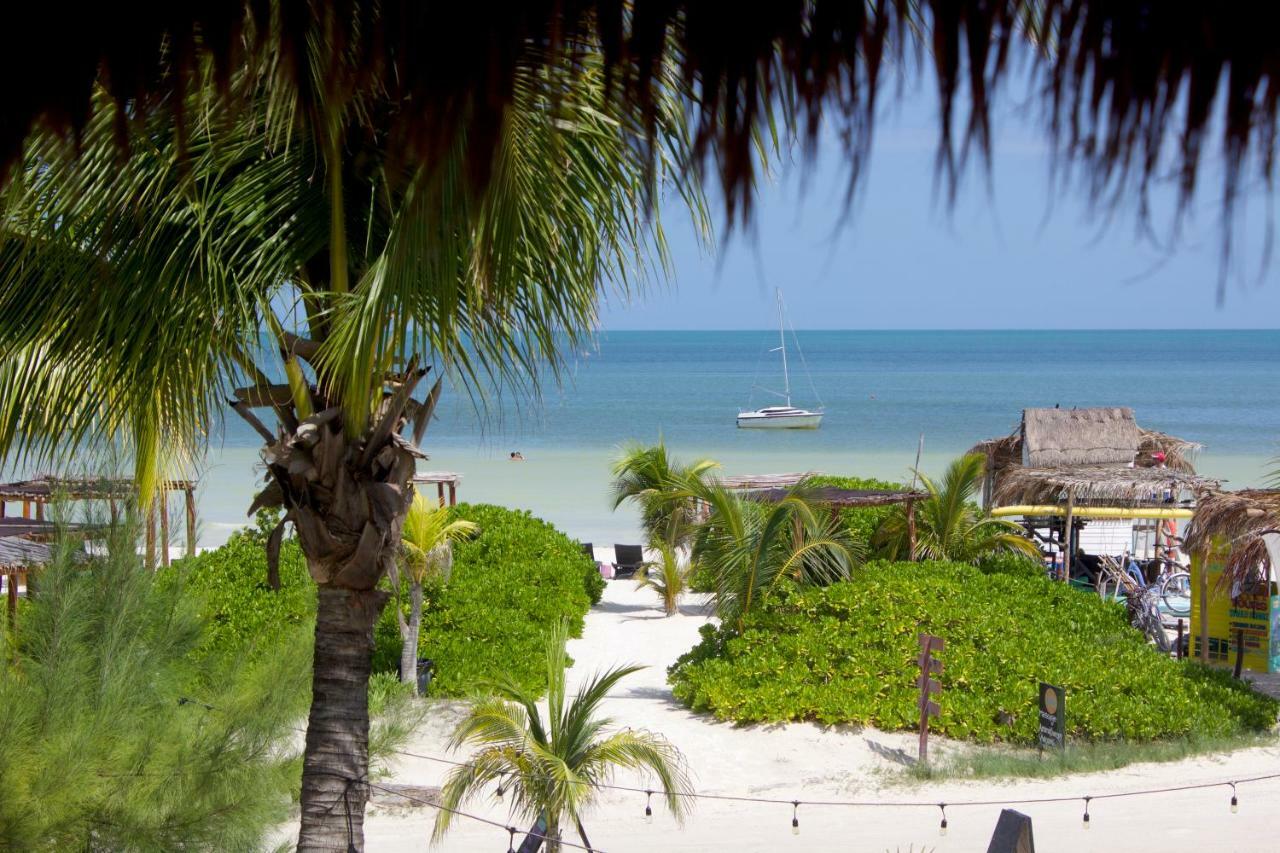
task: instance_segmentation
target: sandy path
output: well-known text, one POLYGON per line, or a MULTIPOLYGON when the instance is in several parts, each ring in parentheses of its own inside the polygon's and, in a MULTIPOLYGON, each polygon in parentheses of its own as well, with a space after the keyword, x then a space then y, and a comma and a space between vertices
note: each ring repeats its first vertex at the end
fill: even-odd
MULTIPOLYGON (((655 607, 653 593, 636 591, 628 580, 611 582, 603 600, 588 616, 583 640, 572 641, 570 683, 603 666, 634 661, 650 667, 624 681, 606 709, 620 724, 662 732, 686 753, 698 792, 796 799, 863 799, 937 802, 1095 794, 1231 779, 1280 772, 1280 748, 1250 749, 1222 757, 1155 765, 1137 765, 1113 772, 1016 783, 905 784, 888 778, 898 766, 891 757, 894 750, 914 751, 912 735, 824 730, 809 724, 738 728, 693 715, 673 702, 664 678, 667 666, 696 642, 698 627, 707 620, 692 602, 681 614, 665 619, 655 607)), ((800 807, 801 835, 792 836, 790 806, 701 801, 682 829, 658 808, 652 826, 643 822, 644 795, 607 791, 586 826, 593 843, 604 851, 884 851, 932 849, 940 852, 985 850, 1000 807, 948 807, 949 835, 938 836, 938 808, 800 807)), ((1280 803, 1280 779, 1240 786, 1240 814, 1228 812, 1229 788, 1201 790, 1093 803, 1091 830, 1081 830, 1082 802, 1017 807, 1033 817, 1037 851, 1214 851, 1275 849, 1273 812, 1280 803)), ((423 809, 405 812, 372 810, 365 826, 370 851, 421 851, 430 835, 433 812, 423 809)), ((460 818, 438 849, 447 851, 506 850, 506 832, 460 818)), ((460 703, 440 703, 408 750, 441 757, 450 727, 462 711, 460 703)), ((449 768, 433 762, 405 758, 394 767, 394 782, 419 785, 440 784, 449 768)), ((470 812, 508 823, 506 809, 488 799, 468 806, 470 812)), ((645 787, 645 780, 621 776, 615 782, 645 787)))

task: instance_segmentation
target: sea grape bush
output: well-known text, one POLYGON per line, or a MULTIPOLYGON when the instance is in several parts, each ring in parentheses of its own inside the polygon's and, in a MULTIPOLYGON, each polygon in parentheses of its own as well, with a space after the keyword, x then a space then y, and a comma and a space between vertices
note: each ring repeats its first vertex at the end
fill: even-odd
POLYGON ((1268 729, 1275 723, 1278 704, 1221 673, 1159 655, 1125 621, 1122 608, 1061 584, 1019 572, 984 573, 976 567, 944 563, 872 563, 851 580, 821 588, 783 588, 747 618, 743 633, 705 626, 702 641, 672 666, 669 675, 675 697, 695 710, 740 723, 804 720, 873 726, 890 731, 917 727, 917 634, 923 630, 946 638, 940 717, 930 722, 933 731, 952 737, 982 742, 1033 743, 1037 728, 1037 683, 1042 680, 1066 687, 1068 733, 1073 738, 1147 740, 1186 735, 1223 735, 1268 729))
MULTIPOLYGON (((880 525, 895 510, 892 505, 870 507, 846 508, 840 510, 840 516, 848 530, 851 540, 865 545, 871 541, 872 536, 880 525)), ((810 479, 808 484, 819 487, 835 487, 845 489, 885 490, 900 490, 906 488, 905 484, 869 478, 821 475, 810 479)))
MULTIPOLYGON (((594 561, 584 555, 578 543, 548 523, 524 511, 488 505, 459 505, 456 517, 478 523, 479 534, 469 541, 455 543, 452 573, 448 584, 432 581, 424 585, 424 604, 419 653, 434 662, 435 672, 429 693, 440 696, 464 696, 484 683, 503 672, 530 689, 544 690, 546 677, 543 655, 547 637, 559 620, 566 619, 572 636, 580 636, 585 613, 600 597, 605 586, 594 561)), ((388 607, 377 627, 378 648, 374 668, 394 672, 399 656, 399 637, 392 608, 388 607)))

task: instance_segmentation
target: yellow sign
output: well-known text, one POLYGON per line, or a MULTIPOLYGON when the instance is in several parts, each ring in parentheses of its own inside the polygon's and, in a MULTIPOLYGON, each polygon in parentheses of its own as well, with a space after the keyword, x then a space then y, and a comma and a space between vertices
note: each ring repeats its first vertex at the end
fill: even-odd
POLYGON ((1280 597, 1273 582, 1223 588, 1220 583, 1227 551, 1215 549, 1205 561, 1198 555, 1193 555, 1191 569, 1192 612, 1191 617, 1191 658, 1200 659, 1202 605, 1201 601, 1202 575, 1207 570, 1208 607, 1208 661, 1234 666, 1237 637, 1242 631, 1244 650, 1243 667, 1258 672, 1280 672, 1280 597))

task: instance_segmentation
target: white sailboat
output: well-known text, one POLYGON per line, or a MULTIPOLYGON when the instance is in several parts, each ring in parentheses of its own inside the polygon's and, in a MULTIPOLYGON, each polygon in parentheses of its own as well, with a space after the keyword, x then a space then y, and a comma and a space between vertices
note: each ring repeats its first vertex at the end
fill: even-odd
POLYGON ((745 429, 816 429, 820 427, 823 414, 822 409, 810 410, 793 406, 791 400, 791 390, 785 337, 784 309, 781 291, 777 290, 779 318, 779 330, 780 346, 769 351, 781 353, 784 382, 784 392, 778 396, 784 397, 785 405, 768 406, 750 411, 740 411, 737 416, 737 427, 745 429))

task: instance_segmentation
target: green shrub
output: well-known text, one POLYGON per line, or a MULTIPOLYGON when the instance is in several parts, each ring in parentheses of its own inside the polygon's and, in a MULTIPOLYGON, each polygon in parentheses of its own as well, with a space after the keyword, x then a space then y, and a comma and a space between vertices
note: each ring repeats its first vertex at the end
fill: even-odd
MULTIPOLYGON (((434 695, 464 696, 482 683, 504 673, 528 688, 545 689, 544 649, 549 632, 562 619, 568 620, 572 636, 581 634, 583 617, 605 586, 592 560, 583 554, 579 543, 528 512, 487 505, 459 505, 457 517, 478 523, 481 532, 472 540, 454 544, 454 560, 450 582, 424 584, 424 605, 419 654, 434 661, 435 673, 429 692, 434 695)), ((393 607, 388 607, 378 625, 375 669, 394 672, 399 659, 399 638, 393 607)))
POLYGON ((1191 734, 1221 735, 1268 729, 1276 721, 1277 703, 1224 675, 1160 655, 1124 622, 1123 609, 1044 578, 1004 573, 985 575, 975 567, 942 563, 878 563, 869 565, 851 581, 822 588, 784 588, 749 618, 741 636, 725 629, 704 628, 704 639, 669 670, 676 698, 693 708, 739 723, 802 720, 869 725, 890 731, 917 727, 917 633, 924 631, 946 638, 940 714, 930 728, 948 736, 984 742, 1000 740, 1030 743, 1037 733, 1037 683, 1042 680, 1065 687, 1068 733, 1074 738, 1143 740, 1191 734))
POLYGON ((1004 552, 989 555, 978 559, 977 567, 982 573, 990 575, 1001 574, 1030 578, 1044 578, 1048 575, 1046 565, 1041 561, 1024 554, 1011 552, 1004 552))
POLYGON ((188 593, 197 599, 200 616, 207 621, 207 644, 220 648, 247 648, 250 654, 270 653, 286 631, 314 621, 316 606, 316 588, 307 571, 305 560, 296 539, 286 538, 281 547, 279 568, 281 588, 275 592, 268 586, 265 535, 260 526, 237 532, 221 547, 175 561, 170 568, 160 572, 176 581, 180 575, 188 593))
MULTIPOLYGON (((872 536, 882 522, 895 510, 893 505, 871 507, 847 508, 840 510, 840 516, 854 541, 865 545, 870 543, 872 536)), ((855 489, 900 490, 906 488, 904 484, 869 478, 824 475, 812 478, 809 482, 815 486, 855 489)))

